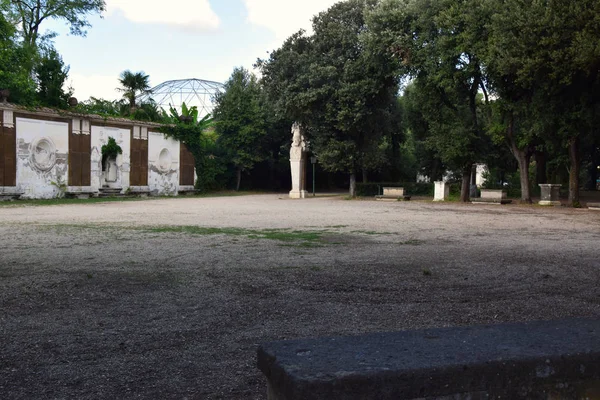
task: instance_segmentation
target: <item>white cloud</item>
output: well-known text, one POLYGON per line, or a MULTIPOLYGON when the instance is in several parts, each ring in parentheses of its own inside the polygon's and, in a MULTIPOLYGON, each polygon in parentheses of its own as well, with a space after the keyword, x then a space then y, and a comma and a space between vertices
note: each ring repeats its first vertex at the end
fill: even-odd
POLYGON ((341 0, 243 0, 248 12, 248 21, 253 24, 264 27, 275 33, 278 41, 284 40, 292 34, 301 29, 311 32, 312 17, 322 11, 324 11, 341 0))
POLYGON ((208 0, 170 0, 167 2, 151 0, 106 0, 109 15, 120 12, 128 19, 133 22, 140 23, 156 23, 177 26, 186 30, 201 31, 211 31, 218 28, 220 22, 218 17, 211 8, 208 0))

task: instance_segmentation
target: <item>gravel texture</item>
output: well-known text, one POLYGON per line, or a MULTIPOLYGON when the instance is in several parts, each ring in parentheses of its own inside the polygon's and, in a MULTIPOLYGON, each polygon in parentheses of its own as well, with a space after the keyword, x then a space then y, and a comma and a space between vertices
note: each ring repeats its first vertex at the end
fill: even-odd
POLYGON ((347 201, 337 198, 288 200, 276 195, 173 199, 42 207, 0 207, 0 399, 266 399, 265 382, 255 365, 257 344, 272 340, 420 328, 550 319, 572 316, 600 317, 600 212, 529 206, 465 205, 456 203, 347 201))

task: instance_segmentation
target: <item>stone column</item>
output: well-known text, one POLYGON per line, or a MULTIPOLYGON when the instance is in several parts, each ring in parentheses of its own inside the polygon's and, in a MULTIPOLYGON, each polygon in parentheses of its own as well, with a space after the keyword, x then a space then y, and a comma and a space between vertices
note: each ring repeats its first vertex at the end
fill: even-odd
POLYGON ((441 181, 436 181, 435 183, 434 181, 435 189, 434 201, 447 201, 449 197, 450 186, 445 182, 441 181))
POLYGON ((292 189, 289 194, 289 197, 293 199, 299 199, 308 197, 305 188, 305 181, 304 177, 305 163, 306 165, 304 154, 305 147, 306 147, 303 135, 302 136, 300 125, 296 122, 292 127, 292 132, 293 136, 292 145, 290 151, 290 160, 292 184, 292 189))
POLYGON ((559 197, 559 192, 562 185, 558 184, 539 184, 541 191, 541 198, 539 204, 547 206, 560 206, 561 204, 559 197))

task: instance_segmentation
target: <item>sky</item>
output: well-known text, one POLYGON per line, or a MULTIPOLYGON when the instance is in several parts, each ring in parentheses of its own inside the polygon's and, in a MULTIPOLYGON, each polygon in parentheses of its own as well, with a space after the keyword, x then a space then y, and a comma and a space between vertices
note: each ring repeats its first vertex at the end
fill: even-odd
POLYGON ((194 78, 225 82, 235 67, 243 66, 250 69, 257 58, 268 58, 268 52, 280 47, 285 39, 300 29, 310 30, 312 16, 325 10, 339 0, 106 0, 108 10, 101 16, 91 16, 88 21, 92 24, 86 37, 70 36, 64 21, 51 21, 44 27, 60 34, 55 39, 55 46, 62 56, 65 63, 70 66, 69 82, 75 90, 74 96, 81 101, 91 96, 112 100, 121 97, 117 91, 119 74, 126 69, 136 72, 142 71, 149 75, 152 87, 168 80, 194 78))

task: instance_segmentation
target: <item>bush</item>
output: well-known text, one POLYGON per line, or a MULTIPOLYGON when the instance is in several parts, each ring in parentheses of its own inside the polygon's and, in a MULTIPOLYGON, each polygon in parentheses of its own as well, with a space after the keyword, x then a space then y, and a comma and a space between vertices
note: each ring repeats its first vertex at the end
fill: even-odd
POLYGON ((357 181, 356 188, 356 196, 361 197, 369 197, 383 194, 382 193, 383 187, 403 187, 406 194, 414 196, 428 196, 433 197, 434 193, 434 184, 432 183, 399 182, 381 182, 359 183, 357 181))

